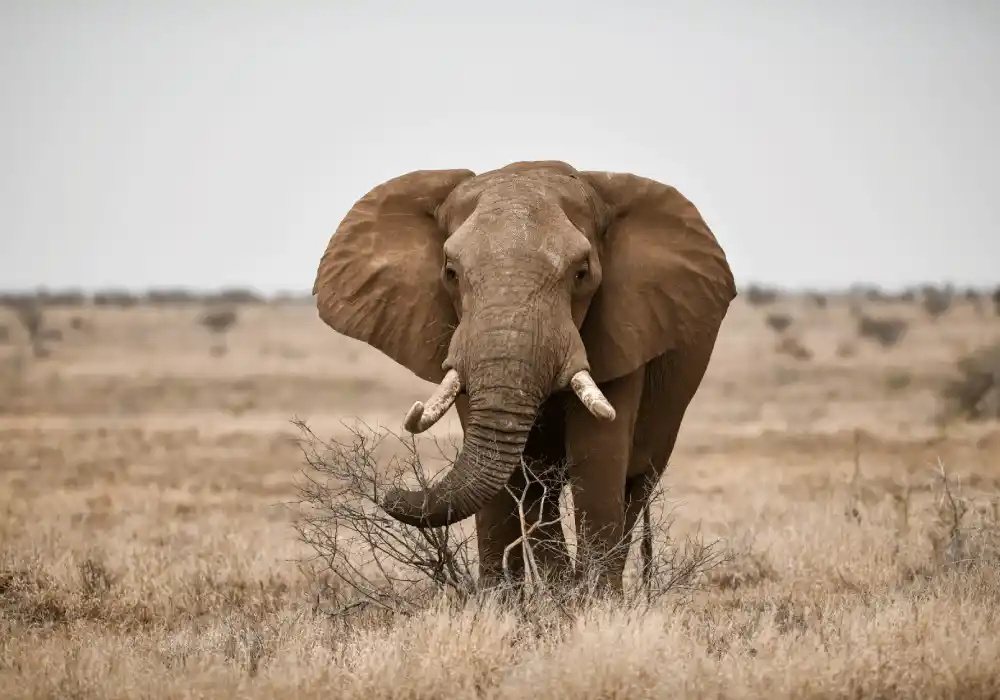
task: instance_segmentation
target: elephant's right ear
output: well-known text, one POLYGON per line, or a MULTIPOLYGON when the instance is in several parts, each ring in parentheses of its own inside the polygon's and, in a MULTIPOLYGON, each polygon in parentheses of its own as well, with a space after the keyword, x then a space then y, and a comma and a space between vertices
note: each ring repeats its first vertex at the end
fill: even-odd
POLYGON ((458 184, 475 175, 469 170, 415 171, 390 180, 374 188, 354 205, 336 229, 321 259, 313 289, 320 318, 338 333, 366 342, 427 381, 439 382, 444 375, 441 365, 446 358, 452 332, 457 322, 453 306, 440 280, 446 232, 438 225, 434 212, 458 184))

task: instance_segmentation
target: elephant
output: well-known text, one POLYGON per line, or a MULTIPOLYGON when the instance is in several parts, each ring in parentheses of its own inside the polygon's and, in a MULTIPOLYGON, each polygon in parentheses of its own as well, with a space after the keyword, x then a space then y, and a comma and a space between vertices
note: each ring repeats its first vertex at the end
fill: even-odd
POLYGON ((563 161, 519 161, 479 175, 467 169, 413 171, 377 185, 353 205, 334 232, 320 260, 312 292, 321 321, 338 333, 364 342, 437 387, 428 400, 414 404, 403 421, 408 432, 422 433, 456 405, 464 437, 457 459, 444 476, 423 490, 387 489, 379 505, 396 520, 421 528, 447 526, 475 515, 480 581, 487 585, 524 572, 517 546, 504 569, 504 552, 523 532, 512 493, 523 499, 536 548, 536 564, 547 574, 589 575, 603 588, 622 592, 627 541, 670 457, 687 407, 700 386, 736 288, 727 257, 696 207, 673 187, 629 172, 579 171, 563 161), (576 562, 570 562, 555 498, 544 498, 543 477, 560 478, 572 488, 577 535, 576 562), (539 469, 526 476, 522 466, 529 461, 539 469))

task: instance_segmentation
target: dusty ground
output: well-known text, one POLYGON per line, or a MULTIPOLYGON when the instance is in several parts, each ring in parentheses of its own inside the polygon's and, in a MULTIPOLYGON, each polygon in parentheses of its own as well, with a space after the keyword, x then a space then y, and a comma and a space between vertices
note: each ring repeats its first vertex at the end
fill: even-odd
MULTIPOLYGON (((212 356, 209 333, 195 323, 198 307, 60 309, 47 312, 47 325, 63 332, 47 358, 17 358, 26 348, 14 318, 0 310, 8 338, 0 346, 0 698, 262 697, 386 698, 493 697, 571 698, 754 697, 1000 697, 1000 568, 997 549, 1000 424, 935 424, 937 387, 960 353, 1000 339, 1000 319, 961 304, 932 324, 915 305, 879 306, 872 313, 903 315, 912 325, 899 345, 887 351, 858 338, 845 301, 818 310, 801 298, 753 309, 740 297, 726 322, 711 369, 691 409, 667 477, 676 537, 696 532, 721 538, 733 561, 704 575, 704 588, 692 597, 668 597, 651 612, 597 606, 573 622, 538 622, 530 635, 512 612, 476 603, 463 610, 431 609, 415 617, 329 617, 317 608, 316 585, 293 561, 303 554, 285 504, 295 498, 303 461, 290 420, 299 416, 319 434, 343 434, 342 419, 397 428, 407 407, 428 387, 374 351, 321 327, 310 305, 243 306, 225 356, 212 356), (774 310, 793 315, 792 334, 814 355, 806 361, 779 352, 763 317, 774 310), (940 459, 951 480, 947 493, 937 471, 940 459)), ((437 434, 455 429, 453 415, 437 434)))

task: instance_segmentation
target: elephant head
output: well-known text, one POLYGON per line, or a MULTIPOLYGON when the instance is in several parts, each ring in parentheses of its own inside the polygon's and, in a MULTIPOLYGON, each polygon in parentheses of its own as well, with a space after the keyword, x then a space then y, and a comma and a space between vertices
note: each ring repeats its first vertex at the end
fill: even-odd
POLYGON ((446 526, 472 515, 504 487, 519 461, 541 404, 553 393, 571 389, 599 420, 615 420, 615 411, 596 384, 627 375, 662 353, 693 346, 716 332, 736 291, 726 256, 695 207, 673 187, 631 174, 579 171, 559 161, 517 162, 478 176, 467 170, 414 171, 378 185, 355 204, 337 228, 321 260, 313 290, 321 319, 336 331, 368 343, 438 388, 427 402, 415 404, 404 421, 411 433, 427 429, 446 412, 462 391, 468 395, 468 416, 462 450, 452 470, 425 491, 389 491, 382 504, 399 521, 423 527, 446 526))

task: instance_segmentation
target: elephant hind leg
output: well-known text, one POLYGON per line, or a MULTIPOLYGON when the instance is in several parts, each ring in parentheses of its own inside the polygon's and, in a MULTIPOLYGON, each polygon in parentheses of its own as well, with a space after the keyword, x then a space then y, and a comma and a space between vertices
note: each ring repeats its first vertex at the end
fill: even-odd
MULTIPOLYGON (((645 384, 633 436, 633 449, 629 464, 625 498, 626 509, 624 535, 626 541, 631 542, 633 530, 640 514, 648 513, 644 520, 648 526, 650 520, 647 509, 673 452, 684 414, 700 383, 707 365, 709 352, 680 354, 669 353, 654 359, 646 368, 645 384)), ((647 542, 648 535, 644 531, 643 536, 647 556, 651 557, 651 542, 647 542)))

